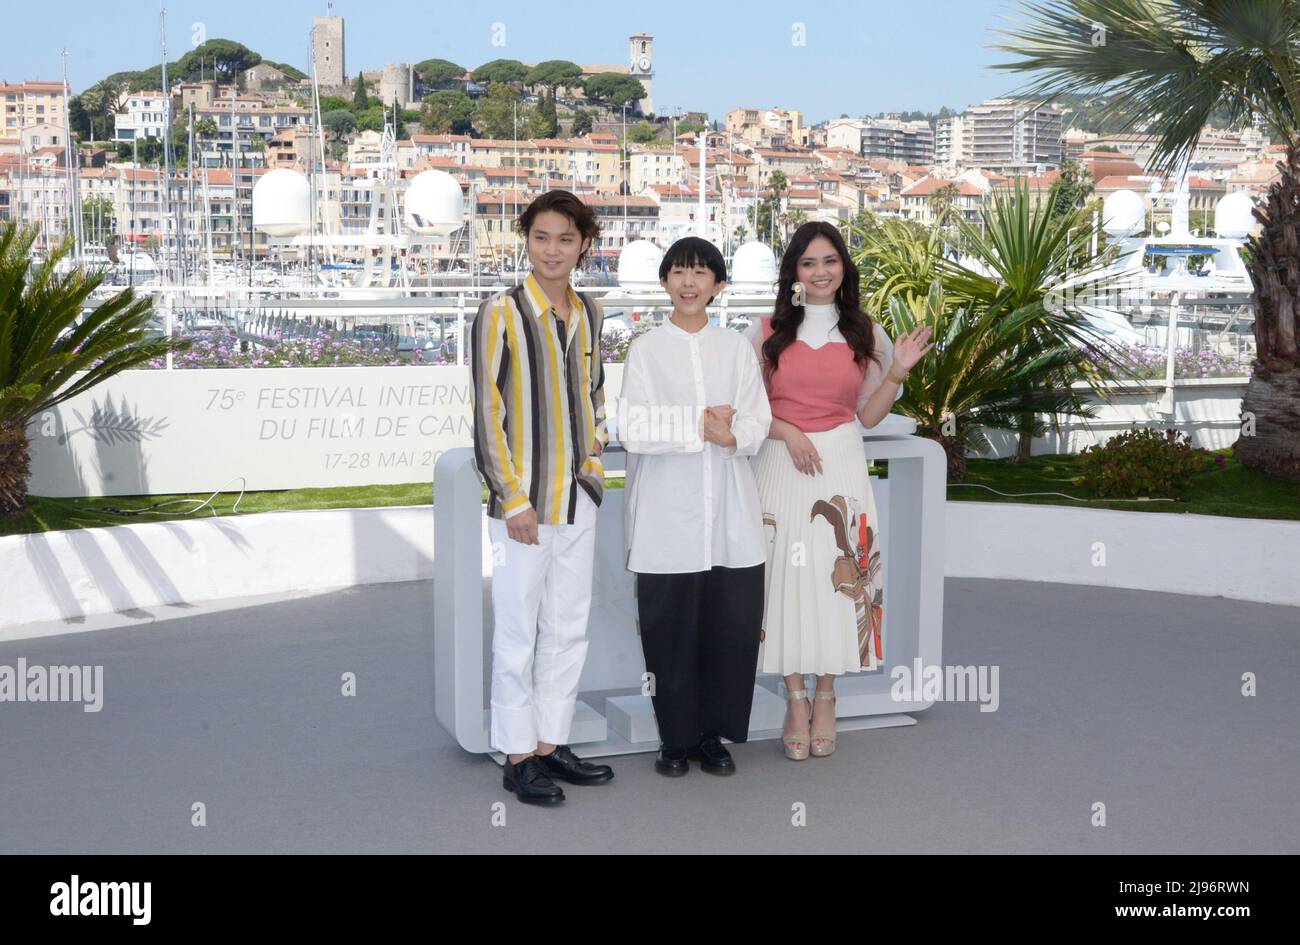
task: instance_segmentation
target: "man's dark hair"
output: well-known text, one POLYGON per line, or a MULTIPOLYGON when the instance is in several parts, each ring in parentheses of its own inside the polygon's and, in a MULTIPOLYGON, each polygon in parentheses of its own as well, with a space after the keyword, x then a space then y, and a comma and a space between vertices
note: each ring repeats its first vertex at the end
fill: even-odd
POLYGON ((569 218, 579 232, 582 239, 591 241, 587 249, 579 258, 579 263, 583 260, 599 235, 601 229, 594 210, 569 191, 561 190, 550 190, 536 197, 527 207, 515 222, 515 229, 526 240, 533 224, 538 214, 549 211, 560 213, 569 218))
POLYGON ((713 274, 717 283, 725 282, 727 278, 725 260, 718 248, 712 243, 700 237, 684 237, 674 242, 665 253, 659 267, 659 277, 664 280, 673 267, 691 268, 701 265, 707 267, 713 274))

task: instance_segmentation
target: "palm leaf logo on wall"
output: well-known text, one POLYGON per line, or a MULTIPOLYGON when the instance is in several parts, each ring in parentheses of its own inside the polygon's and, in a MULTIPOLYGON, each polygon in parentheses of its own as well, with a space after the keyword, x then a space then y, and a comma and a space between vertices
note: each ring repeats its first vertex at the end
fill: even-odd
POLYGON ((860 666, 867 667, 883 658, 881 632, 883 613, 883 590, 878 581, 881 562, 875 529, 869 524, 865 513, 856 512, 856 501, 851 504, 843 495, 836 495, 830 501, 819 500, 813 504, 810 521, 821 515, 831 526, 841 555, 836 558, 831 577, 834 589, 850 598, 854 603, 856 613, 860 666), (855 542, 849 537, 856 530, 855 542))
POLYGON ((75 408, 70 409, 80 426, 66 430, 58 438, 57 442, 61 445, 67 442, 76 433, 85 431, 97 442, 111 444, 139 442, 149 439, 157 439, 169 426, 167 417, 154 417, 148 418, 131 414, 125 410, 120 412, 114 407, 95 404, 88 419, 75 408))

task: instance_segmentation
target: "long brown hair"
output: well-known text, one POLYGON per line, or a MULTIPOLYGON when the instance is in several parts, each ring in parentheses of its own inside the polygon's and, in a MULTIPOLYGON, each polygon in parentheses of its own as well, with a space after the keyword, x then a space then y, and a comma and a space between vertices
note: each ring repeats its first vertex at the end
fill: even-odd
POLYGON ((840 257, 843 271, 843 280, 835 295, 839 315, 838 328, 853 352, 855 363, 862 364, 876 353, 872 320, 860 308, 860 275, 837 228, 825 221, 810 221, 799 227, 794 233, 781 261, 774 313, 771 319, 772 333, 763 343, 762 351, 766 372, 776 371, 780 354, 796 340, 798 329, 804 318, 804 307, 793 303, 793 286, 798 280, 798 264, 812 240, 819 236, 827 238, 840 257))

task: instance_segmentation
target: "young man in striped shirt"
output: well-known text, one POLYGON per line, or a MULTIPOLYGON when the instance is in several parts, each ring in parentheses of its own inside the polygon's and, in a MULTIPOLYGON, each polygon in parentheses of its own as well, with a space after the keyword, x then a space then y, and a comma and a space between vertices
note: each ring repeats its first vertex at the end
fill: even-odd
POLYGON ((604 472, 599 457, 607 441, 600 342, 603 314, 597 301, 572 289, 568 278, 600 231, 593 211, 568 191, 549 191, 533 201, 515 224, 525 241, 532 271, 521 285, 484 300, 473 323, 470 345, 476 462, 489 491, 488 512, 494 564, 491 590, 494 613, 491 700, 491 746, 507 755, 502 785, 526 803, 553 804, 565 798, 555 778, 578 784, 607 782, 614 776, 611 767, 582 762, 566 746, 587 646, 586 629, 591 602, 596 514, 603 494, 604 472))

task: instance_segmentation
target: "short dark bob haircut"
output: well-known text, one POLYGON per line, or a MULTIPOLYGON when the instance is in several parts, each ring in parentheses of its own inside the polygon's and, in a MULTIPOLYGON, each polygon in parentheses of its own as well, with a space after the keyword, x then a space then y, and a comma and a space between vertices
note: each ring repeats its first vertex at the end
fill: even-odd
POLYGON ((665 253, 659 267, 659 277, 664 280, 673 267, 691 268, 702 265, 710 270, 719 284, 727 280, 725 260, 718 248, 712 243, 700 237, 684 237, 674 242, 665 253))
POLYGON ((571 192, 564 190, 550 190, 536 197, 527 207, 515 222, 515 229, 526 240, 537 216, 541 213, 550 211, 559 213, 571 220, 583 239, 590 240, 588 247, 579 258, 579 263, 583 260, 599 235, 601 230, 594 209, 583 202, 571 192))

